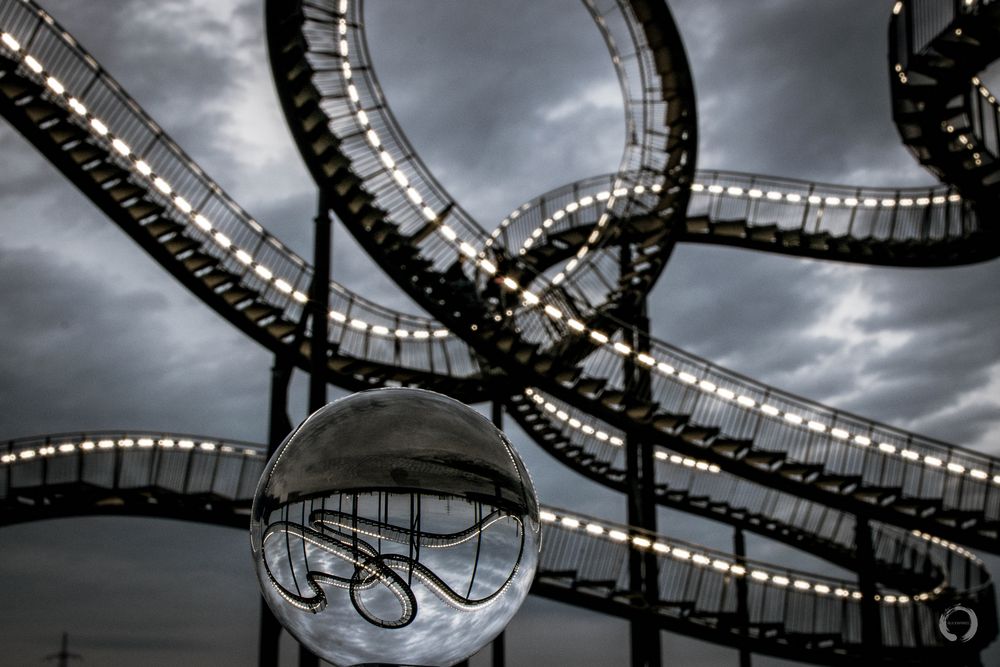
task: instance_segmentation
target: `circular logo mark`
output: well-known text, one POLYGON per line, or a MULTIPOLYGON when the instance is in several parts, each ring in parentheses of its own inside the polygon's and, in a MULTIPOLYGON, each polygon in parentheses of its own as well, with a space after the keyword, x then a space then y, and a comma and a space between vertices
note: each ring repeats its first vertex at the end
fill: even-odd
POLYGON ((949 607, 940 615, 938 625, 940 631, 947 641, 963 643, 967 642, 975 636, 978 628, 978 618, 974 611, 960 604, 949 607))

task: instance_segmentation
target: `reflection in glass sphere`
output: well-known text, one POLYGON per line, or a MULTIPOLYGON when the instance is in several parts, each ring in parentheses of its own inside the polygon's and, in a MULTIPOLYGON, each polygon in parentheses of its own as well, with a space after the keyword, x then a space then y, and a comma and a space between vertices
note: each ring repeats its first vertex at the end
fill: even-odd
POLYGON ((479 413, 453 399, 429 391, 395 388, 361 392, 329 404, 306 419, 274 453, 259 482, 252 508, 251 545, 261 591, 278 620, 301 642, 325 660, 344 667, 374 663, 446 667, 471 656, 503 630, 527 596, 537 565, 540 537, 537 503, 528 473, 507 438, 479 413))

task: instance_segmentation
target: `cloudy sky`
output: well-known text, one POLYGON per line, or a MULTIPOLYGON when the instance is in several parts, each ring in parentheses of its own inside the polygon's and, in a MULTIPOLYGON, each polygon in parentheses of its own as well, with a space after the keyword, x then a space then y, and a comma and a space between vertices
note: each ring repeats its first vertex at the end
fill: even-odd
MULTIPOLYGON (((0 405, 0 438, 89 428, 149 428, 262 441, 265 437, 269 355, 193 297, 90 204, 4 122, 0 122, 0 405)), ((824 263, 718 248, 683 246, 675 254, 651 299, 655 335, 760 380, 935 437, 1000 456, 999 263, 940 270, 881 269, 824 263)), ((446 187, 489 229, 517 204, 563 183, 614 169, 621 150, 623 120, 614 76, 601 40, 578 1, 371 0, 368 19, 373 57, 391 105, 413 143, 446 187)), ((901 146, 890 116, 885 37, 890 0, 671 0, 695 76, 700 126, 699 166, 866 186, 928 185, 934 182, 901 146)), ((254 661, 258 606, 245 533, 233 530, 150 520, 84 519, 13 527, 0 530, 0 665, 34 664, 56 648, 61 631, 70 631, 74 648, 98 665, 250 664, 254 661)), ((43 4, 207 171, 279 238, 307 255, 315 191, 285 128, 267 68, 260 0, 139 2, 130 0, 49 0, 43 4)), ((531 598, 510 627, 508 650, 511 665, 625 665, 628 628, 617 620, 531 598)), ((624 500, 560 468, 512 426, 513 436, 535 478, 542 501, 617 520, 624 516, 624 500)), ((335 279, 382 302, 418 312, 338 227, 333 263, 335 279)), ((736 664, 735 652, 664 634, 664 652, 676 665, 736 664)), ((660 526, 671 535, 727 548, 727 530, 664 510, 660 526)), ((750 556, 809 565, 812 559, 754 538, 750 556)), ((304 417, 305 382, 295 379, 293 422, 304 417)))

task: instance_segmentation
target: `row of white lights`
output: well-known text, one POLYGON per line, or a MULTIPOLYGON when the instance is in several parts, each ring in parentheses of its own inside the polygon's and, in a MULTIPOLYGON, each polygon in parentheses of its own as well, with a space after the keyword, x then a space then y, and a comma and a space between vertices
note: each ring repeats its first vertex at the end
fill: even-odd
POLYGON ((982 565, 983 561, 973 553, 959 545, 949 541, 919 530, 913 530, 911 534, 924 540, 948 549, 968 559, 972 560, 977 564, 982 565))
MULTIPOLYGON (((757 410, 768 417, 782 419, 786 424, 799 425, 817 433, 827 433, 836 439, 852 442, 860 447, 868 447, 874 444, 868 436, 825 424, 753 399, 717 385, 711 381, 677 369, 647 352, 636 351, 623 342, 612 342, 609 335, 599 330, 590 328, 578 320, 565 317, 562 311, 553 305, 545 305, 543 311, 552 321, 561 322, 578 335, 587 335, 592 342, 624 357, 634 357, 639 364, 687 384, 695 386, 702 391, 736 403, 744 408, 757 410)), ((347 86, 348 95, 355 108, 355 115, 364 130, 368 142, 378 154, 382 162, 391 172, 393 179, 428 221, 436 223, 438 232, 465 256, 473 260, 479 270, 498 279, 507 290, 518 293, 525 306, 540 306, 540 295, 520 286, 512 277, 499 275, 496 266, 456 233, 428 206, 400 169, 383 144, 376 130, 370 125, 366 111, 361 107, 360 96, 354 84, 349 59, 349 46, 346 36, 349 27, 345 17, 338 20, 340 36, 339 51, 343 59, 342 73, 347 86)), ((897 454, 906 461, 922 462, 932 468, 943 467, 953 474, 967 474, 977 480, 989 480, 989 473, 977 468, 968 469, 957 462, 947 462, 933 454, 923 455, 908 449, 900 449, 889 443, 883 442, 876 445, 882 454, 897 454)), ((348 0, 340 0, 340 13, 346 15, 348 0)), ((941 203, 943 196, 928 198, 928 203, 941 203)), ((896 200, 885 200, 880 203, 885 206, 896 206, 896 200)), ((1000 486, 1000 473, 991 479, 1000 486)), ((947 200, 954 201, 957 195, 948 195, 947 200)), ((761 193, 766 197, 774 199, 772 193, 761 193)), ((782 195, 786 200, 797 195, 782 195)), ((900 199, 899 205, 907 205, 900 199)))
MULTIPOLYGON (((237 453, 237 449, 229 445, 206 441, 142 438, 87 440, 77 443, 71 442, 21 450, 0 456, 0 463, 7 464, 60 454, 134 448, 147 449, 158 447, 162 449, 199 450, 210 452, 218 451, 226 454, 237 453)), ((664 544, 639 535, 630 535, 622 529, 605 527, 592 521, 585 521, 569 516, 558 517, 554 512, 543 510, 539 515, 542 521, 549 523, 559 522, 562 527, 572 529, 584 527, 588 534, 606 537, 614 542, 630 542, 633 548, 650 549, 662 555, 670 555, 679 560, 689 560, 699 566, 711 565, 714 569, 737 576, 747 575, 748 571, 741 565, 664 544)), ((862 593, 841 588, 832 589, 826 584, 806 581, 801 579, 791 580, 785 576, 756 569, 749 572, 752 579, 781 587, 791 585, 796 589, 806 591, 811 590, 821 595, 832 593, 838 596, 860 599, 862 593)), ((915 530, 914 535, 948 548, 966 557, 982 562, 967 550, 953 543, 915 530)), ((907 596, 882 596, 882 601, 905 603, 909 601, 907 596)), ((242 455, 255 457, 263 455, 255 449, 243 448, 242 455)), ((915 596, 915 599, 926 599, 927 593, 915 596)))
MULTIPOLYGON (((170 199, 174 206, 220 247, 235 256, 238 261, 250 267, 259 278, 271 284, 280 292, 290 296, 301 304, 309 300, 305 293, 294 289, 289 281, 275 275, 273 271, 255 258, 245 250, 238 247, 222 232, 213 228, 212 222, 200 213, 164 179, 156 174, 150 165, 138 155, 102 121, 93 114, 76 98, 71 96, 60 81, 48 73, 36 58, 24 52, 20 44, 12 34, 0 32, 0 43, 21 57, 22 61, 31 71, 42 79, 49 90, 65 102, 72 111, 86 120, 88 129, 95 135, 110 143, 111 147, 121 156, 129 160, 132 169, 146 179, 163 195, 170 199)), ((331 308, 329 315, 332 320, 360 331, 370 331, 376 335, 406 339, 411 337, 417 340, 448 337, 449 331, 443 328, 433 330, 396 328, 367 322, 331 308)), ((259 230, 259 225, 251 220, 251 226, 259 230)))
MULTIPOLYGON (((36 74, 43 78, 47 87, 58 96, 66 99, 69 108, 89 121, 89 127, 97 135, 106 139, 120 155, 129 159, 136 171, 146 178, 163 194, 169 197, 175 206, 224 249, 235 254, 238 260, 254 269, 258 276, 271 283, 280 291, 303 303, 309 299, 304 293, 293 289, 287 281, 276 277, 266 266, 255 262, 250 254, 236 247, 222 232, 213 229, 211 222, 199 213, 162 178, 156 175, 148 164, 134 153, 126 143, 112 134, 109 128, 78 100, 67 93, 62 83, 46 73, 41 63, 31 55, 22 52, 19 42, 10 33, 0 33, 0 41, 13 52, 20 54, 25 65, 36 74)), ((76 451, 107 450, 117 447, 125 449, 135 446, 141 449, 158 446, 165 449, 176 447, 183 450, 199 449, 213 452, 218 446, 211 442, 196 443, 190 440, 182 440, 143 438, 127 439, 88 441, 43 446, 37 449, 30 448, 3 455, 0 461, 7 464, 40 456, 50 456, 58 453, 67 454, 76 451)), ((380 151, 383 163, 392 170, 394 178, 429 220, 438 221, 438 215, 425 204, 420 196, 384 149, 374 129, 369 128, 366 134, 370 144, 380 151)), ((608 209, 613 204, 615 196, 626 196, 629 190, 622 188, 610 193, 599 193, 591 198, 585 197, 566 206, 547 220, 548 225, 583 206, 591 205, 594 200, 606 200, 608 209)), ((745 568, 719 560, 712 561, 703 555, 693 554, 681 549, 673 549, 674 558, 682 559, 691 558, 695 564, 712 566, 739 576, 745 574, 745 568)), ((563 421, 585 433, 619 446, 623 444, 621 439, 593 429, 541 399, 548 411, 564 416, 563 421)), ((357 319, 351 319, 349 325, 360 330, 371 329, 374 334, 387 335, 393 333, 400 338, 408 338, 411 332, 402 329, 391 332, 387 327, 369 324, 357 319)), ((751 189, 745 193, 752 198, 785 199, 793 203, 801 200, 801 195, 769 192, 751 189)), ((468 244, 457 239, 457 235, 445 225, 440 224, 439 231, 445 238, 459 246, 463 254, 472 257, 476 255, 475 250, 468 244)), ((634 535, 631 540, 635 547, 650 548, 661 553, 670 553, 671 547, 634 535)), ((753 578, 780 586, 788 586, 789 578, 756 570, 750 574, 753 578)), ((813 584, 797 579, 792 585, 803 590, 813 590, 821 594, 830 593, 830 588, 824 584, 813 584)), ((912 200, 902 199, 897 202, 901 206, 922 205, 943 203, 943 196, 912 200)), ((356 87, 348 83, 349 96, 358 106, 357 117, 363 126, 367 126, 367 117, 360 105, 356 87)), ((412 332, 414 338, 445 337, 449 332, 443 328, 433 332, 422 330, 412 332)), ((838 198, 809 196, 810 203, 842 204, 838 198)), ((488 261, 480 257, 476 265, 492 275, 497 271, 488 261)), ((610 540, 628 541, 628 535, 618 530, 608 530, 610 540)), ((538 297, 525 289, 521 291, 527 305, 538 304, 538 297)), ((563 271, 571 271, 587 252, 585 246, 563 271)), ((347 322, 347 315, 331 309, 330 318, 342 323, 347 322)), ((591 330, 591 338, 602 344, 608 344, 607 336, 591 330)), ((589 522, 586 530, 593 534, 602 534, 606 531, 600 526, 589 522)), ((579 527, 579 520, 564 516, 561 522, 566 527, 579 527)), ((908 602, 907 596, 885 596, 885 602, 908 602)), ((570 320, 567 324, 580 334, 587 329, 580 323, 570 320)), ((724 192, 732 196, 743 196, 742 188, 729 187, 724 192)), ((862 594, 856 591, 850 593, 845 589, 836 589, 836 595, 858 597, 862 594)), ((752 399, 740 395, 736 400, 746 407, 753 407, 752 399)), ((349 53, 346 39, 340 39, 341 54, 346 58, 349 53)), ((619 353, 632 354, 623 343, 615 343, 614 347, 619 353)), ((949 463, 947 469, 958 473, 966 471, 959 464, 949 463)), ((518 290, 517 283, 508 277, 503 282, 509 289, 518 290)), ((941 466, 941 460, 926 456, 925 463, 934 466, 941 466)), ((554 307, 546 306, 545 312, 554 319, 561 319, 562 315, 553 313, 554 307)), ((711 185, 707 187, 709 193, 722 194, 722 186, 711 185)), ((882 443, 878 446, 883 452, 891 453, 896 450, 893 446, 882 443)), ((813 430, 826 430, 824 425, 810 421, 807 426, 813 430)), ((855 436, 854 442, 866 446, 872 443, 862 436, 855 436)), ((682 381, 691 382, 697 379, 683 372, 678 375, 682 381), (689 381, 684 375, 694 378, 689 381)), ((786 421, 801 423, 802 419, 785 412, 786 421)), ((973 469, 970 473, 975 478, 985 479, 986 473, 973 469)), ((349 63, 345 61, 343 71, 346 80, 351 78, 349 63)), ((235 449, 227 444, 217 448, 224 453, 233 453, 235 449)), ((691 459, 691 467, 700 467, 697 463, 704 463, 705 469, 712 470, 712 465, 691 459)), ((346 34, 347 24, 345 19, 340 19, 340 35, 346 34)), ((857 206, 859 201, 848 198, 842 201, 845 206, 857 206)), ((915 453, 902 450, 901 456, 916 461, 915 453)), ((247 456, 259 456, 260 452, 247 448, 242 451, 247 456)), ((967 556, 967 551, 948 542, 947 546, 967 556)), ((542 519, 555 521, 555 515, 543 511, 542 519)), ((703 184, 693 184, 692 191, 699 192, 706 189, 703 184)), ((867 199, 862 202, 866 206, 877 206, 879 201, 867 199)), ((880 202, 884 206, 895 206, 897 201, 885 199, 880 202)), ((765 405, 760 405, 761 412, 777 416, 765 405)), ((347 0, 341 0, 341 13, 346 14, 347 0)), ((640 195, 646 190, 640 185, 632 190, 640 195)), ((608 217, 606 212, 597 226, 606 224, 608 217)), ((689 460, 673 455, 680 463, 687 465, 689 460)), ((714 388, 723 398, 728 390, 714 388)), ((658 452, 657 457, 665 460, 669 457, 663 452, 658 452)), ((837 429, 831 429, 833 436, 844 438, 848 435, 838 436, 837 429)), ((705 391, 708 383, 704 380, 698 384, 705 391)), ((503 223, 504 228, 517 215, 513 215, 503 223)), ((665 370, 661 361, 656 364, 661 373, 665 370)), ((639 353, 637 357, 642 361, 650 356, 639 353)), ((923 534, 925 539, 941 541, 937 538, 923 534)), ((660 188, 655 183, 650 189, 655 192, 660 188)), ((958 195, 951 195, 948 199, 955 202, 958 195)), ((993 482, 1000 483, 1000 475, 996 475, 993 482)), ((597 241, 594 231, 589 242, 597 241)), ((500 234, 494 231, 493 239, 500 234)), ((646 364, 652 366, 655 359, 646 364)), ((542 397, 535 395, 536 402, 542 397)))
POLYGON ((207 441, 197 442, 187 439, 160 439, 152 437, 142 437, 138 438, 103 439, 45 445, 37 448, 25 448, 0 456, 0 463, 7 464, 60 454, 70 454, 77 452, 105 451, 116 449, 151 449, 156 448, 165 449, 196 450, 208 452, 219 452, 229 454, 238 452, 250 457, 263 456, 262 452, 251 448, 236 448, 230 445, 207 441))
MULTIPOLYGON (((538 392, 530 388, 524 391, 535 403, 571 427, 599 440, 615 446, 623 446, 624 442, 621 438, 610 436, 604 431, 597 430, 573 417, 553 403, 547 400, 538 392)), ((718 473, 722 470, 715 464, 665 452, 661 450, 655 453, 655 457, 660 460, 683 466, 713 473, 718 473)), ((955 552, 978 563, 983 563, 977 556, 963 547, 947 540, 914 529, 913 535, 932 542, 955 552)))
POLYGON ((696 183, 691 186, 692 193, 707 193, 713 195, 725 195, 733 197, 747 197, 751 199, 765 199, 771 201, 797 204, 804 201, 812 205, 823 205, 829 207, 845 207, 849 208, 860 207, 872 208, 881 207, 885 208, 939 205, 948 202, 958 202, 962 198, 956 194, 915 197, 892 198, 824 196, 815 194, 807 195, 755 188, 745 188, 738 186, 725 186, 717 184, 708 184, 696 183))
MULTIPOLYGON (((342 16, 338 21, 339 42, 338 49, 342 59, 341 72, 350 102, 353 106, 353 113, 369 146, 373 149, 399 189, 427 221, 437 225, 437 232, 456 247, 462 255, 475 261, 477 268, 494 277, 498 268, 471 244, 460 238, 455 230, 443 222, 437 212, 429 206, 424 197, 413 185, 386 148, 378 132, 371 126, 367 111, 362 106, 359 92, 353 81, 352 67, 349 59, 350 47, 347 39, 348 23, 346 17, 348 6, 347 0, 341 0, 339 8, 342 16)), ((616 188, 604 198, 606 210, 597 223, 597 227, 586 244, 581 246, 559 274, 551 282, 558 286, 588 253, 592 244, 599 238, 599 230, 605 226, 610 219, 609 211, 618 197, 629 195, 629 188, 616 188)), ((499 276, 507 288, 516 291, 520 288, 512 278, 499 276)), ((631 191, 639 194, 645 192, 645 186, 637 186, 631 191)), ((537 296, 524 290, 525 294, 530 294, 538 301, 537 296)))
MULTIPOLYGON (((622 438, 610 435, 606 432, 595 428, 574 417, 570 416, 568 412, 545 398, 535 390, 528 388, 524 392, 535 403, 571 428, 597 440, 619 448, 625 444, 622 438)), ((658 460, 713 473, 718 473, 722 470, 718 465, 688 457, 683 457, 675 454, 671 455, 661 450, 656 452, 655 456, 658 460)))
MULTIPOLYGON (((591 519, 580 518, 543 509, 539 515, 542 522, 570 530, 583 530, 588 534, 615 542, 629 544, 633 549, 650 550, 665 557, 670 556, 677 560, 688 561, 699 567, 709 568, 738 577, 747 576, 754 581, 780 588, 790 587, 803 592, 810 591, 820 596, 833 595, 840 598, 862 599, 861 591, 844 587, 832 586, 828 583, 791 577, 786 574, 755 568, 749 569, 743 565, 692 550, 689 545, 673 546, 648 536, 630 533, 623 527, 608 527, 591 519)), ((912 597, 905 595, 875 595, 875 600, 889 604, 906 604, 913 600, 926 600, 941 590, 936 589, 931 593, 923 593, 912 597)))
MULTIPOLYGON (((605 202, 613 201, 612 197, 625 197, 631 193, 640 195, 646 192, 647 187, 643 185, 636 185, 630 189, 625 187, 617 188, 613 190, 603 190, 591 195, 589 194, 570 202, 554 212, 529 234, 519 251, 519 255, 524 255, 534 244, 541 235, 554 224, 582 209, 605 202)), ((513 211, 491 234, 490 238, 485 243, 489 248, 508 226, 521 215, 521 212, 530 208, 531 202, 513 211)), ((588 238, 587 243, 592 244, 598 240, 600 233, 596 228, 588 238)), ((579 263, 571 260, 563 271, 570 273, 579 263)), ((654 182, 647 190, 657 193, 662 190, 662 186, 654 182)), ((599 226, 603 226, 599 221, 599 226)))
MULTIPOLYGON (((859 206, 871 208, 880 206, 884 208, 937 205, 961 200, 958 194, 915 197, 889 198, 822 196, 814 194, 810 195, 736 186, 725 187, 717 184, 694 183, 691 187, 692 192, 755 199, 764 199, 777 202, 798 203, 805 201, 812 205, 823 205, 829 207, 841 206, 850 208, 859 206)), ((605 190, 592 195, 587 195, 571 202, 556 211, 530 232, 519 250, 519 255, 524 255, 542 235, 546 229, 567 216, 598 202, 607 201, 612 192, 605 190)), ((489 248, 508 226, 522 214, 531 204, 526 204, 512 212, 492 233, 485 246, 489 248)), ((626 187, 613 191, 616 196, 625 196, 630 193, 626 187)), ((599 232, 595 229, 588 239, 588 243, 594 243, 599 237, 599 232)), ((646 192, 645 186, 637 185, 632 190, 636 195, 646 192)), ((649 190, 659 193, 661 186, 655 183, 649 190)), ((572 266, 567 265, 567 273, 577 266, 571 261, 572 266)))

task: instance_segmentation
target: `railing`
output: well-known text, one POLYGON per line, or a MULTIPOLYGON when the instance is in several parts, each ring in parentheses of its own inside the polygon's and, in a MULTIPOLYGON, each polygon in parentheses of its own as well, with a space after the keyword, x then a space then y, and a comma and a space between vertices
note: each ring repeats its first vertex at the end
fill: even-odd
MULTIPOLYGON (((982 511, 986 520, 1000 519, 1000 461, 980 453, 924 437, 816 403, 711 364, 706 360, 654 339, 647 350, 632 350, 627 346, 619 349, 612 344, 598 344, 583 366, 589 376, 605 378, 621 377, 623 360, 634 357, 651 371, 652 397, 665 411, 690 416, 692 423, 719 428, 723 436, 739 440, 751 440, 761 450, 784 452, 791 461, 821 464, 827 474, 857 475, 865 486, 899 487, 904 496, 941 499, 945 508, 982 511)), ((622 322, 619 328, 629 330, 622 322)))
MULTIPOLYGON (((680 496, 672 505, 692 508, 695 502, 705 509, 701 512, 716 519, 738 524, 771 537, 786 531, 794 534, 788 536, 796 546, 829 557, 829 547, 836 545, 847 553, 854 549, 856 519, 852 514, 772 488, 767 488, 729 474, 710 462, 679 455, 657 447, 655 477, 658 496, 680 496)), ((625 485, 624 470, 625 433, 536 389, 529 389, 527 401, 520 402, 533 408, 531 424, 539 419, 568 442, 565 446, 554 447, 552 439, 544 439, 529 426, 525 431, 543 447, 565 462, 588 456, 609 466, 603 476, 615 489, 625 485), (565 453, 574 446, 581 450, 573 455, 565 453)), ((873 532, 876 559, 908 571, 932 576, 934 568, 945 572, 947 585, 962 589, 972 588, 991 580, 983 562, 969 551, 955 543, 935 538, 932 543, 927 533, 906 531, 878 524, 873 532)), ((515 409, 514 413, 520 422, 525 417, 515 409)))
MULTIPOLYGON (((821 464, 828 474, 858 475, 863 485, 899 487, 904 496, 941 499, 946 509, 976 509, 988 520, 1000 519, 1000 464, 990 457, 925 438, 797 397, 721 368, 660 341, 650 341, 648 350, 634 350, 615 336, 615 330, 629 331, 628 340, 642 340, 647 334, 614 321, 606 332, 571 327, 558 305, 546 295, 532 295, 508 278, 503 283, 527 306, 517 314, 516 325, 520 339, 545 346, 573 331, 592 340, 595 349, 583 366, 588 374, 603 378, 621 377, 625 359, 652 369, 652 398, 668 411, 691 415, 693 422, 720 428, 725 436, 754 440, 761 448, 785 452, 789 460, 821 464)), ((442 272, 464 253, 480 271, 484 283, 502 280, 489 260, 479 255, 470 241, 485 244, 487 236, 422 173, 426 170, 409 148, 388 111, 368 60, 357 4, 347 2, 344 18, 333 5, 321 13, 308 4, 304 31, 313 51, 310 56, 332 131, 341 139, 340 150, 351 159, 352 169, 363 180, 376 205, 404 236, 420 233, 429 223, 437 233, 422 235, 417 247, 442 272)), ((439 310, 448 309, 457 327, 481 316, 479 311, 441 302, 439 310)))
POLYGON ((796 230, 810 234, 826 233, 831 236, 868 241, 913 241, 929 244, 965 238, 979 229, 979 222, 972 208, 951 189, 939 187, 894 189, 841 186, 729 172, 710 171, 697 173, 694 195, 688 213, 689 218, 704 214, 713 221, 734 219, 746 221, 749 228, 773 224, 781 230, 796 230))
POLYGON ((266 448, 259 444, 191 435, 150 431, 95 431, 24 438, 7 442, 0 457, 0 466, 3 482, 0 486, 0 500, 10 499, 31 488, 57 488, 61 485, 83 484, 95 487, 121 490, 155 488, 171 493, 191 495, 205 494, 229 501, 249 503, 266 462, 266 448))
MULTIPOLYGON (((749 229, 775 224, 779 230, 796 230, 810 234, 825 234, 861 241, 916 241, 928 244, 966 238, 981 228, 974 209, 952 189, 941 187, 893 189, 843 186, 725 171, 697 171, 687 215, 688 219, 705 217, 712 222, 735 220, 744 222, 749 229)), ((551 237, 576 227, 588 227, 596 223, 601 211, 595 204, 598 195, 608 196, 614 176, 606 175, 585 179, 543 194, 512 211, 491 234, 485 246, 501 245, 514 255, 523 255, 548 242, 551 237)))
MULTIPOLYGON (((654 554, 659 568, 659 612, 724 630, 731 627, 725 617, 738 612, 736 586, 746 585, 748 603, 743 611, 750 624, 779 623, 783 633, 837 634, 843 643, 859 643, 860 593, 852 582, 776 566, 659 535, 545 506, 540 515, 545 527, 539 577, 550 582, 563 577, 582 589, 597 588, 614 595, 627 590, 627 562, 631 549, 654 554)), ((82 483, 90 488, 137 489, 232 501, 231 511, 246 509, 265 464, 262 445, 177 434, 115 431, 56 435, 10 441, 0 463, 5 475, 1 498, 8 501, 5 520, 14 521, 22 498, 51 489, 67 494, 67 485, 82 483)), ((881 615, 888 631, 887 646, 909 646, 914 629, 900 619, 911 608, 922 608, 935 594, 906 595, 880 594, 881 615)))
MULTIPOLYGON (((419 238, 420 254, 442 272, 463 257, 476 257, 477 249, 471 244, 485 236, 476 222, 448 196, 415 154, 394 120, 371 67, 363 31, 354 27, 362 23, 362 4, 354 2, 340 3, 329 1, 304 5, 303 33, 309 46, 308 59, 316 75, 312 78, 330 122, 329 129, 339 140, 338 149, 350 160, 353 173, 363 181, 366 191, 374 197, 373 205, 405 235, 419 238), (425 235, 426 226, 431 225, 437 233, 425 235)), ((626 151, 626 156, 632 155, 633 142, 643 164, 627 157, 622 161, 631 173, 644 174, 650 185, 643 196, 632 195, 634 188, 623 188, 630 194, 606 201, 608 210, 625 210, 634 206, 651 208, 660 201, 651 188, 659 169, 667 168, 670 148, 660 124, 667 116, 649 91, 660 90, 655 76, 643 98, 641 131, 626 151), (655 136, 645 137, 647 127, 661 127, 655 136)), ((607 3, 606 11, 621 14, 612 21, 606 12, 598 25, 608 35, 620 24, 633 41, 643 35, 626 2, 607 3)), ((635 59, 636 77, 630 73, 622 86, 631 91, 635 78, 650 77, 648 70, 653 58, 644 52, 641 40, 634 53, 621 56, 627 68, 629 59, 635 59)))
MULTIPOLYGON (((628 591, 628 557, 636 543, 655 552, 659 580, 657 612, 738 634, 742 622, 755 629, 773 623, 781 640, 796 635, 833 638, 833 647, 861 644, 861 595, 850 582, 779 568, 677 541, 557 510, 546 510, 540 575, 545 581, 563 579, 567 587, 609 589, 614 593, 628 591), (740 609, 738 587, 746 586, 746 607, 740 609)), ((936 630, 939 613, 927 602, 932 596, 878 595, 884 648, 940 646, 946 642, 936 630)), ((973 598, 988 605, 993 585, 987 584, 965 593, 962 599, 973 598)))
MULTIPOLYGON (((46 87, 46 95, 61 106, 71 108, 70 120, 104 143, 113 162, 132 173, 134 182, 146 188, 146 197, 162 206, 170 217, 185 225, 184 234, 198 241, 205 252, 273 307, 279 309, 286 320, 296 322, 303 318, 313 267, 271 235, 241 208, 163 131, 98 63, 43 10, 28 0, 3 0, 0 4, 0 29, 14 41, 0 43, 0 51, 31 58, 42 68, 38 72, 21 62, 21 73, 46 87)), ((331 283, 331 342, 344 353, 373 361, 459 377, 475 376, 480 372, 478 363, 465 344, 452 336, 433 319, 396 312, 366 299, 335 283, 331 283)))

